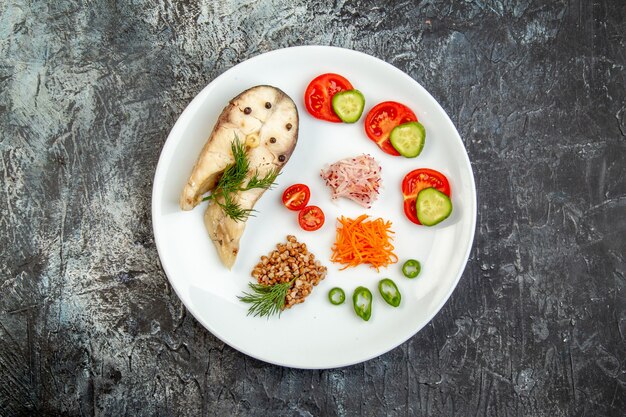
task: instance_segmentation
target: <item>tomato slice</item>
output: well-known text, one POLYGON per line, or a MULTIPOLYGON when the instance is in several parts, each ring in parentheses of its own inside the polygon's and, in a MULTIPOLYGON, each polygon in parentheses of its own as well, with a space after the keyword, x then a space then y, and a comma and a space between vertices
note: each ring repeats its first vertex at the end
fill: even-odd
POLYGON ((327 73, 318 76, 310 82, 305 92, 304 99, 307 110, 313 117, 323 120, 333 122, 340 123, 341 119, 336 115, 332 108, 332 98, 337 92, 354 89, 352 85, 347 79, 340 75, 332 73, 327 73))
POLYGON ((322 227, 325 221, 325 216, 323 212, 319 207, 315 206, 308 206, 299 212, 298 218, 300 227, 306 231, 313 231, 317 230, 322 227))
POLYGON ((367 135, 372 141, 376 142, 381 149, 388 154, 400 157, 400 153, 394 149, 389 139, 390 132, 398 125, 409 122, 418 121, 416 116, 410 108, 400 103, 392 101, 388 101, 377 104, 370 110, 365 119, 365 130, 367 135))
POLYGON ((404 200, 404 210, 405 214, 409 220, 416 224, 421 224, 417 218, 416 205, 417 196, 420 191, 426 188, 434 188, 450 197, 451 192, 449 183, 445 175, 435 170, 423 168, 411 171, 405 176, 402 182, 402 192, 404 200))
POLYGON ((298 211, 304 208, 307 204, 310 198, 310 190, 308 186, 304 184, 295 184, 288 187, 283 193, 282 197, 282 201, 283 205, 290 210, 298 211))

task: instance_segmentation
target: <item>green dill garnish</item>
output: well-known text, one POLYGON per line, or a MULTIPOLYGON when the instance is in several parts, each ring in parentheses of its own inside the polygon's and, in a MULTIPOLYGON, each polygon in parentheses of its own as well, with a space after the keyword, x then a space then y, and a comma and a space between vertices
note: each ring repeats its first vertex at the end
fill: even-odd
POLYGON ((258 171, 251 177, 248 183, 245 187, 240 190, 244 191, 255 188, 262 188, 267 189, 271 187, 274 183, 276 179, 279 174, 279 169, 274 168, 263 177, 259 178, 258 171))
POLYGON ((247 183, 245 181, 250 169, 245 147, 238 139, 236 134, 235 138, 231 144, 231 151, 234 159, 234 163, 228 166, 224 171, 211 195, 203 198, 203 201, 212 200, 214 203, 219 205, 227 216, 236 221, 244 221, 255 211, 252 209, 244 209, 239 204, 234 201, 232 194, 241 191, 246 191, 257 188, 267 189, 271 188, 279 174, 279 170, 275 168, 270 171, 263 177, 260 177, 257 170, 247 183))
POLYGON ((235 134, 235 139, 231 144, 231 151, 234 159, 234 163, 226 168, 218 182, 216 188, 225 191, 232 192, 237 191, 245 179, 249 169, 249 162, 246 155, 244 146, 239 141, 235 134))
POLYGON ((291 281, 272 285, 267 285, 248 283, 253 292, 251 293, 244 292, 242 296, 238 296, 239 300, 245 303, 250 303, 251 305, 248 310, 248 315, 264 317, 265 316, 269 317, 275 314, 280 315, 284 308, 285 304, 285 300, 288 293, 297 277, 294 277, 291 281))
POLYGON ((232 197, 230 193, 224 193, 222 202, 221 199, 215 199, 214 202, 220 206, 225 213, 235 221, 245 221, 248 217, 252 215, 253 209, 244 209, 232 200, 232 197))

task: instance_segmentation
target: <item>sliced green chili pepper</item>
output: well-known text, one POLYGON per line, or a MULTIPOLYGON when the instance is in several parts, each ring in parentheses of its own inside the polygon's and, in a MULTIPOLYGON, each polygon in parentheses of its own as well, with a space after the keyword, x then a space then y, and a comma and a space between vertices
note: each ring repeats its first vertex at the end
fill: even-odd
POLYGON ((379 286, 378 284, 379 291, 384 300, 389 304, 394 307, 399 307, 401 300, 401 294, 396 284, 390 279, 386 278, 379 281, 379 286))
POLYGON ((342 288, 336 287, 330 290, 328 294, 329 301, 334 305, 339 305, 344 303, 345 299, 345 293, 342 288))
POLYGON ((402 269, 403 274, 408 278, 414 278, 418 276, 421 270, 421 266, 419 261, 413 259, 409 259, 403 264, 402 269))
POLYGON ((372 301, 373 297, 371 291, 364 287, 361 286, 356 288, 353 294, 353 306, 356 314, 364 320, 367 321, 370 319, 372 310, 372 301))

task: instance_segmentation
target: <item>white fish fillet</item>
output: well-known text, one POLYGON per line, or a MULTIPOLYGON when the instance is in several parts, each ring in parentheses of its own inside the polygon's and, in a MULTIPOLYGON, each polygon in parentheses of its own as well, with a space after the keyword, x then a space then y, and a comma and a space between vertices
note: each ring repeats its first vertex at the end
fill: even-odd
MULTIPOLYGON (((295 103, 283 91, 271 86, 257 86, 246 90, 230 101, 229 105, 223 110, 209 138, 203 148, 180 198, 180 207, 184 210, 191 210, 202 201, 203 195, 214 188, 224 170, 234 162, 231 150, 232 141, 237 140, 246 145, 246 152, 249 162, 249 177, 257 170, 261 178, 274 169, 281 169, 288 161, 296 145, 298 136, 298 113, 295 103)), ((224 265, 230 268, 234 265, 240 246, 240 241, 245 228, 245 221, 234 221, 225 214, 219 205, 210 202, 204 216, 205 226, 213 242, 224 265)), ((265 190, 261 189, 253 189, 233 194, 233 200, 244 209, 252 209, 265 190)))

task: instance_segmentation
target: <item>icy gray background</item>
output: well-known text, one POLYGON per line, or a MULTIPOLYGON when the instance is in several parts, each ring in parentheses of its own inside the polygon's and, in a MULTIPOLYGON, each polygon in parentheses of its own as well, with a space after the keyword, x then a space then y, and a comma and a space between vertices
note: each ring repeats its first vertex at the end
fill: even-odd
POLYGON ((487 0, 395 2, 310 2, 229 0, 177 3, 169 0, 103 1, 47 1, 1 0, 0 15, 0 415, 121 415, 454 416, 619 416, 626 410, 626 85, 626 2, 619 0, 487 0), (336 45, 365 52, 397 65, 426 87, 443 106, 460 131, 473 164, 478 190, 479 211, 476 237, 468 267, 450 301, 426 328, 399 348, 369 362, 338 370, 304 371, 281 368, 251 359, 221 343, 186 313, 160 267, 151 230, 150 210, 151 182, 161 147, 180 112, 207 83, 235 64, 267 50, 302 44, 336 45))

